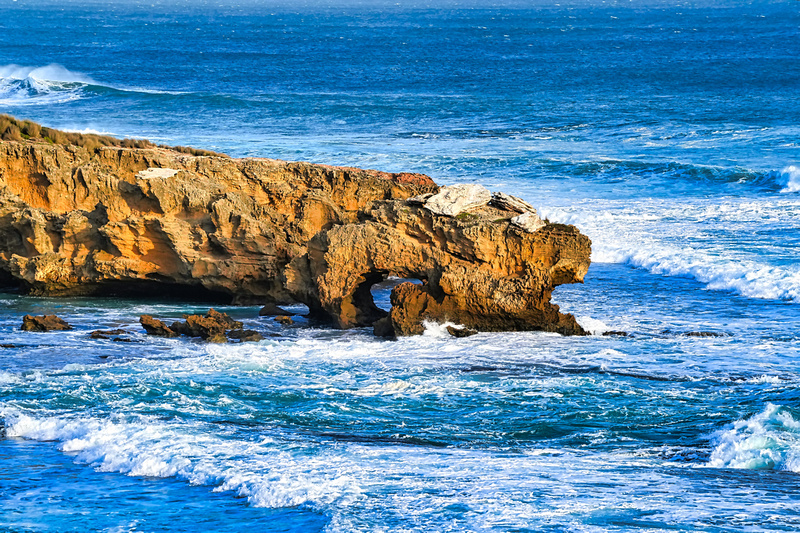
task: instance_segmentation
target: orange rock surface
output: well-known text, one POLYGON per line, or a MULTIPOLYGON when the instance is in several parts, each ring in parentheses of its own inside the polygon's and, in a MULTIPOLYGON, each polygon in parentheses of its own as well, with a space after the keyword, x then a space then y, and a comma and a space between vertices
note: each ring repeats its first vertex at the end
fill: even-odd
POLYGON ((584 333, 571 316, 560 314, 549 298, 556 284, 581 282, 589 266, 590 241, 571 226, 548 224, 531 234, 509 222, 520 213, 486 205, 453 218, 435 214, 408 198, 440 190, 428 176, 269 160, 189 155, 161 148, 86 148, 29 141, 0 143, 0 274, 33 295, 100 295, 124 292, 155 294, 175 287, 227 297, 239 304, 305 302, 314 315, 343 328, 378 324, 381 335, 419 334, 423 319, 452 320, 479 330, 545 330, 571 334, 584 333), (423 285, 400 285, 393 291, 390 315, 374 306, 369 287, 389 276, 422 279, 423 285))

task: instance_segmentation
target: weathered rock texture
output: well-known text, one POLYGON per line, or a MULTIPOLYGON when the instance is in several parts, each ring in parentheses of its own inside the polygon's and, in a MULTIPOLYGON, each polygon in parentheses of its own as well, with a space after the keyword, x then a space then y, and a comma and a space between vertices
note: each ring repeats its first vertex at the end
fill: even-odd
POLYGON ((405 200, 440 192, 427 175, 401 174, 262 159, 236 159, 208 156, 197 157, 163 149, 65 147, 29 141, 0 143, 0 277, 38 295, 136 293, 157 295, 183 287, 191 294, 226 296, 238 303, 280 304, 299 301, 309 306, 312 315, 341 327, 370 326, 382 319, 377 329, 386 335, 419 333, 423 319, 452 320, 478 330, 543 330, 574 334, 584 333, 570 315, 562 315, 548 300, 557 284, 581 282, 589 264, 590 241, 571 226, 545 224, 531 232, 510 222, 527 204, 491 204, 486 194, 471 195, 469 205, 455 217, 434 213, 421 202, 405 200), (369 287, 389 276, 422 279, 423 285, 402 284, 393 290, 391 315, 374 306, 369 287))
POLYGON ((21 330, 25 331, 42 332, 53 331, 70 330, 74 328, 65 321, 56 315, 44 315, 38 316, 24 315, 21 330))

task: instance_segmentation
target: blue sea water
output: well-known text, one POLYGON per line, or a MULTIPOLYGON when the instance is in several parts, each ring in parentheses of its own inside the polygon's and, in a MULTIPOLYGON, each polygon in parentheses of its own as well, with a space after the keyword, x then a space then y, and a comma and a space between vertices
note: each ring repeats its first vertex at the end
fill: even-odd
MULTIPOLYGON (((0 111, 72 131, 91 131, 219 150, 238 157, 257 156, 427 173, 440 183, 476 182, 523 197, 552 221, 575 224, 593 240, 593 262, 584 284, 560 287, 553 298, 595 335, 577 339, 542 333, 483 334, 455 340, 433 323, 423 336, 385 343, 363 330, 341 332, 299 322, 283 328, 246 306, 221 308, 254 329, 281 334, 256 344, 223 346, 146 337, 136 321, 143 312, 166 318, 207 309, 211 304, 157 300, 50 299, 0 293, 0 353, 0 531, 795 531, 800 529, 800 49, 800 3, 793 1, 662 2, 352 1, 296 3, 248 0, 10 0, 0 2, 0 111), (77 326, 74 331, 37 334, 18 331, 22 314, 55 312, 77 326), (87 339, 93 328, 125 328, 132 343, 87 339), (630 336, 601 336, 614 329, 630 336)), ((388 288, 378 287, 375 301, 388 305, 388 288)))

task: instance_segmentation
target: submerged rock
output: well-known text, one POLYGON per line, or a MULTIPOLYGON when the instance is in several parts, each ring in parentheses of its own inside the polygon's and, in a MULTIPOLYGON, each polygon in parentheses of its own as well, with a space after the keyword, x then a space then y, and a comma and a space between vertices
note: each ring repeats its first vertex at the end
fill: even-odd
POLYGON ((38 316, 24 315, 21 330, 25 331, 42 332, 64 330, 73 330, 72 326, 62 319, 55 315, 44 315, 38 316))
POLYGON ((98 330, 92 331, 89 335, 90 338, 95 339, 108 339, 114 336, 129 333, 125 330, 121 329, 114 329, 112 330, 98 330))
MULTIPOLYGON (((589 266, 590 241, 573 226, 544 223, 523 200, 491 193, 477 184, 438 188, 428 176, 269 160, 195 156, 160 148, 66 147, 31 141, 1 141, 0 146, 0 273, 17 281, 25 292, 36 295, 175 294, 215 297, 252 305, 294 301, 308 305, 311 317, 341 328, 375 326, 388 336, 422 333, 422 320, 454 321, 476 330, 543 330, 571 334, 585 334, 572 316, 560 314, 549 298, 559 284, 581 282, 589 266), (370 286, 391 276, 422 280, 423 284, 394 288, 390 314, 374 305, 370 286)), ((177 336, 178 332, 210 338, 230 330, 231 324, 220 326, 208 315, 170 326, 150 317, 141 324, 150 335, 177 336)))
POLYGON ((257 342, 265 339, 262 334, 254 330, 243 330, 233 330, 228 333, 228 338, 245 342, 257 342))
POLYGON ((617 331, 613 330, 611 331, 607 331, 602 333, 602 336, 606 336, 608 337, 613 336, 628 337, 629 335, 627 332, 623 331, 617 331))
POLYGON ((474 335, 478 333, 478 331, 473 329, 462 327, 447 326, 447 330, 450 335, 457 338, 461 338, 468 337, 474 335))
POLYGON ((293 316, 296 314, 282 308, 275 304, 271 303, 266 305, 261 308, 259 312, 259 316, 279 316, 277 315, 286 316, 293 316))

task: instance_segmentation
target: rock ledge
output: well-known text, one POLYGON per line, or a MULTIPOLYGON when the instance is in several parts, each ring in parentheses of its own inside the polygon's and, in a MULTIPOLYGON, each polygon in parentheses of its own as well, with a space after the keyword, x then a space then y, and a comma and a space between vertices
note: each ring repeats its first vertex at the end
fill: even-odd
MULTIPOLYGON (((387 336, 421 333, 423 320, 452 321, 478 331, 539 330, 585 334, 572 316, 559 313, 549 298, 556 285, 581 282, 589 266, 590 241, 573 226, 545 223, 525 201, 488 191, 477 184, 439 188, 428 176, 262 159, 234 159, 212 156, 194 156, 162 148, 146 148, 58 146, 36 141, 0 141, 0 278, 36 295, 176 294, 217 298, 244 304, 275 305, 302 302, 313 316, 341 328, 368 326, 387 336), (402 283, 393 289, 389 314, 375 306, 369 288, 390 276, 421 280, 423 284, 402 283)), ((174 335, 180 333, 156 321, 146 325, 174 335)))

